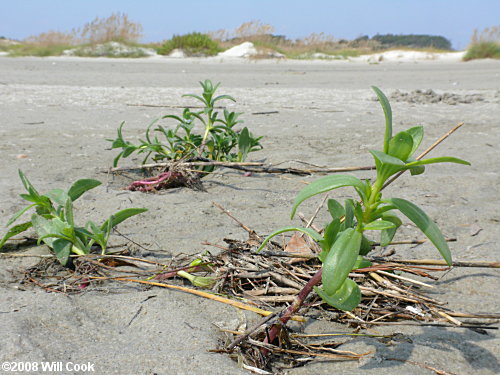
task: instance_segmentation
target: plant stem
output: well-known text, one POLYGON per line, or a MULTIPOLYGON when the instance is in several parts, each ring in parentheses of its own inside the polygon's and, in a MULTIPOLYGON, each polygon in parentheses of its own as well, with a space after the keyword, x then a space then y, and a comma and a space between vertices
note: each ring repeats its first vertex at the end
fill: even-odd
POLYGON ((199 148, 199 154, 200 156, 202 152, 207 140, 209 134, 212 129, 213 125, 212 120, 212 116, 213 108, 210 108, 207 114, 208 118, 205 130, 204 136, 203 136, 201 144, 199 148))
POLYGON ((371 188, 370 197, 366 206, 365 207, 365 211, 363 214, 363 218, 365 222, 369 222, 370 216, 373 210, 377 208, 377 199, 383 185, 383 181, 378 179, 377 179, 371 188))
POLYGON ((84 251, 73 245, 71 251, 76 254, 79 255, 86 255, 86 253, 84 251))
MULTIPOLYGON (((279 319, 279 323, 273 325, 269 331, 264 343, 268 343, 271 344, 275 341, 279 334, 282 326, 286 324, 291 318, 302 306, 304 302, 313 289, 314 286, 321 282, 322 278, 322 268, 316 272, 316 273, 307 283, 294 299, 293 303, 280 313, 279 319)), ((267 355, 268 350, 262 347, 261 352, 263 355, 267 355)))

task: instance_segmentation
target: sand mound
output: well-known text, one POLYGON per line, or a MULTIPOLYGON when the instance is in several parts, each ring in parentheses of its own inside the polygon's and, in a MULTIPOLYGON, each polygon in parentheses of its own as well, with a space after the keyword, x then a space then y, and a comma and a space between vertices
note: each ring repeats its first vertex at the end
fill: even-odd
POLYGON ((465 52, 450 52, 440 53, 417 51, 391 50, 393 51, 387 51, 380 53, 368 55, 364 55, 350 59, 353 61, 358 61, 371 63, 388 62, 407 62, 430 61, 461 61, 465 52))
POLYGON ((155 56, 156 52, 153 49, 126 45, 118 42, 109 42, 105 43, 83 47, 79 47, 72 49, 66 50, 62 53, 67 56, 77 56, 100 57, 104 56, 109 57, 148 57, 155 56))
POLYGON ((218 56, 223 57, 249 57, 254 56, 258 54, 258 52, 252 42, 245 42, 241 44, 233 47, 225 51, 218 54, 218 56))
POLYGON ((484 95, 474 93, 462 95, 454 93, 449 93, 445 92, 440 94, 431 89, 426 90, 417 90, 410 92, 404 92, 397 90, 390 95, 390 99, 400 102, 423 104, 427 104, 442 103, 451 105, 462 104, 468 104, 485 101, 484 95))

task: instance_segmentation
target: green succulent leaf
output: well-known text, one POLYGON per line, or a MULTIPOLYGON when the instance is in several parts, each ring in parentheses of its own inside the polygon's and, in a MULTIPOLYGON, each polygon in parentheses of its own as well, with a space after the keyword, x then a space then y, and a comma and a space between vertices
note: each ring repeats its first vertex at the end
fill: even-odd
POLYGON ((293 231, 296 231, 304 233, 308 235, 315 240, 319 242, 323 241, 323 237, 311 228, 307 228, 291 226, 288 226, 275 231, 266 237, 260 246, 257 250, 257 252, 260 252, 271 239, 276 236, 282 233, 293 231))
POLYGON ((325 253, 325 254, 329 252, 332 246, 336 239, 341 227, 340 219, 334 219, 325 227, 323 236, 324 238, 320 243, 321 246, 325 253))
POLYGON ((76 200, 84 193, 102 184, 101 182, 93 179, 81 179, 77 181, 69 188, 68 195, 72 201, 76 200))
POLYGON ((385 246, 389 245, 398 229, 401 225, 402 223, 401 219, 397 216, 389 213, 386 213, 382 215, 382 219, 386 221, 394 223, 394 227, 386 229, 381 231, 380 242, 380 246, 384 247, 385 246))
POLYGON ((71 252, 73 246, 72 242, 69 241, 65 239, 58 238, 52 241, 52 248, 56 257, 60 263, 64 266, 66 266, 68 262, 71 252))
POLYGON ((38 241, 40 244, 41 240, 51 248, 53 248, 53 243, 56 238, 66 239, 70 241, 74 240, 74 228, 66 222, 62 220, 58 217, 46 218, 42 216, 37 214, 32 214, 32 220, 33 227, 37 233, 39 237, 38 241))
POLYGON ((398 133, 390 140, 389 144, 389 148, 388 155, 397 158, 402 161, 405 162, 410 155, 413 148, 413 139, 411 135, 407 132, 403 131, 398 133))
POLYGON ((408 163, 406 165, 404 169, 408 169, 413 167, 431 164, 442 163, 448 162, 449 163, 454 163, 466 165, 471 165, 470 162, 458 158, 452 157, 435 157, 437 158, 432 158, 420 160, 408 163))
POLYGON ((450 267, 452 263, 452 257, 446 240, 437 226, 427 215, 427 214, 414 204, 406 200, 399 198, 391 198, 384 201, 393 205, 413 222, 429 239, 433 243, 447 263, 450 267))
POLYGON ((378 219, 380 220, 376 220, 364 225, 364 230, 385 230, 390 229, 396 227, 396 225, 392 222, 384 220, 378 219))
POLYGON ((305 200, 313 196, 342 187, 349 186, 356 187, 360 189, 364 189, 365 185, 361 180, 353 176, 345 175, 329 175, 314 181, 299 192, 295 199, 292 209, 291 217, 293 218, 295 214, 297 207, 305 200))
POLYGON ((354 270, 357 269, 364 268, 372 266, 372 262, 364 258, 363 256, 359 255, 352 269, 354 270))
POLYGON ((387 98, 383 92, 376 86, 372 86, 372 88, 376 94, 378 98, 384 112, 386 124, 384 139, 384 152, 389 154, 389 143, 392 137, 392 110, 389 102, 387 98))
POLYGON ((20 170, 18 170, 18 173, 23 184, 25 188, 30 194, 30 195, 39 196, 39 194, 32 184, 30 182, 23 172, 20 170))
POLYGON ((352 228, 348 228, 340 234, 325 259, 323 266, 322 278, 323 288, 327 294, 332 295, 341 287, 355 263, 358 256, 361 242, 362 234, 352 228))
POLYGON ((219 96, 218 96, 213 99, 213 103, 214 103, 220 100, 229 100, 235 102, 237 101, 231 96, 229 95, 221 95, 219 96))
POLYGON ((45 194, 45 196, 55 203, 60 206, 64 206, 69 197, 67 193, 64 190, 60 189, 52 189, 45 194))
MULTIPOLYGON (((37 214, 33 214, 31 220, 32 225, 35 230, 40 238, 41 238, 57 231, 54 226, 51 220, 47 219, 42 216, 37 214)), ((42 241, 52 248, 52 246, 54 239, 50 237, 45 237, 42 241)))
POLYGON ((38 204, 34 203, 36 204, 32 204, 20 210, 13 215, 9 220, 6 225, 7 227, 14 223, 15 221, 27 211, 31 208, 36 206, 38 204))
POLYGON ((363 221, 363 208, 360 202, 356 201, 353 201, 354 211, 354 215, 358 223, 362 223, 363 221))
POLYGON ((346 199, 345 202, 345 215, 342 229, 352 228, 354 225, 354 212, 355 214, 354 200, 352 199, 346 199))
POLYGON ((0 250, 6 242, 8 240, 12 237, 17 235, 27 230, 32 227, 32 225, 31 221, 20 224, 18 224, 10 228, 8 232, 4 235, 0 241, 0 250))
POLYGON ((363 235, 362 237, 359 254, 363 256, 368 254, 372 249, 373 247, 373 241, 370 240, 363 235))
POLYGON ((72 200, 68 197, 67 201, 66 199, 65 210, 65 214, 67 223, 73 228, 74 228, 75 224, 74 220, 73 207, 72 200))
POLYGON ((411 128, 405 131, 411 136, 413 141, 412 145, 412 149, 409 155, 413 155, 416 151, 420 145, 423 139, 424 134, 424 130, 423 126, 417 126, 411 128))
MULTIPOLYGON (((425 166, 420 166, 416 165, 418 166, 412 166, 408 169, 410 172, 412 176, 423 174, 425 171, 425 166)), ((407 165, 409 163, 411 163, 417 161, 416 159, 411 156, 406 160, 407 165)))
POLYGON ((330 213, 332 217, 332 219, 339 219, 343 216, 345 215, 345 210, 342 204, 337 201, 338 200, 332 199, 328 199, 327 204, 328 210, 330 213))
POLYGON ((397 158, 376 150, 370 150, 370 152, 374 158, 376 166, 377 172, 377 178, 382 181, 386 181, 389 177, 402 170, 405 169, 405 163, 401 160, 397 158))
POLYGON ((251 144, 250 136, 249 131, 247 127, 244 127, 239 134, 238 141, 238 157, 239 161, 245 161, 250 150, 251 144))
POLYGON ((322 288, 318 287, 314 287, 314 289, 319 296, 329 305, 343 311, 351 311, 358 306, 361 301, 361 294, 360 290, 358 286, 354 281, 350 279, 346 279, 339 289, 332 295, 328 294, 322 288))
POLYGON ((135 215, 148 211, 148 209, 144 208, 129 208, 122 210, 114 214, 107 220, 101 225, 101 230, 106 230, 107 227, 113 228, 125 220, 135 215))

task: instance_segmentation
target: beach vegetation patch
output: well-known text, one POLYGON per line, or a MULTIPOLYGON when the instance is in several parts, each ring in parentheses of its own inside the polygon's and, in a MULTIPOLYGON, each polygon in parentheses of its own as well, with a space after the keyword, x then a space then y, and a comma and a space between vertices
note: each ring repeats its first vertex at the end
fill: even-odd
POLYGON ((130 217, 148 210, 143 208, 130 208, 119 211, 109 217, 101 225, 89 220, 83 227, 76 225, 73 202, 86 192, 100 185, 99 181, 91 179, 82 179, 75 182, 67 192, 61 189, 53 189, 45 194, 40 194, 20 169, 19 176, 27 192, 19 196, 31 203, 14 214, 6 224, 11 227, 0 241, 0 248, 11 238, 31 228, 38 234, 38 243, 44 242, 54 253, 58 261, 64 266, 70 265, 70 254, 84 255, 89 254, 95 247, 100 250, 101 254, 106 254, 108 240, 113 228, 130 217), (35 211, 31 216, 30 220, 19 224, 13 225, 18 219, 31 209, 35 211))
POLYGON ((188 56, 212 56, 222 51, 217 42, 212 39, 209 35, 198 32, 193 32, 185 35, 174 35, 172 39, 168 40, 158 49, 158 53, 162 55, 168 55, 175 49, 180 49, 188 56))
MULTIPOLYGON (((372 242, 366 233, 379 233, 381 246, 388 246, 402 222, 396 213, 401 213, 421 230, 437 249, 447 264, 451 266, 452 258, 448 245, 439 228, 423 210, 410 201, 400 198, 383 198, 382 189, 405 171, 410 171, 411 175, 419 175, 425 172, 425 166, 438 163, 454 163, 470 165, 467 161, 453 157, 439 157, 423 159, 423 155, 414 156, 423 139, 424 129, 419 125, 393 135, 392 109, 386 96, 379 88, 373 87, 385 115, 385 128, 382 150, 370 150, 376 166, 376 178, 374 182, 359 179, 350 175, 329 175, 314 181, 298 193, 293 204, 291 215, 293 219, 298 207, 311 197, 349 186, 357 193, 357 199, 346 199, 343 204, 334 199, 328 199, 328 208, 331 220, 320 233, 310 228, 290 226, 275 231, 265 238, 257 251, 263 250, 272 238, 282 233, 291 231, 304 233, 315 241, 321 250, 318 256, 323 266, 310 280, 299 294, 298 299, 279 317, 283 325, 297 311, 309 293, 313 290, 329 305, 340 310, 349 311, 357 307, 361 300, 360 287, 348 276, 353 270, 371 266, 370 261, 364 257, 372 250, 372 242)), ((279 333, 279 326, 275 326, 269 333, 267 342, 272 343, 279 333)))
MULTIPOLYGON (((117 129, 117 138, 107 140, 112 142, 112 148, 121 150, 115 158, 113 164, 115 168, 122 158, 126 158, 134 154, 144 154, 143 165, 150 159, 155 162, 170 161, 189 161, 198 160, 211 162, 240 162, 245 161, 249 153, 263 149, 260 141, 262 137, 253 135, 247 128, 237 129, 237 125, 243 122, 238 118, 241 114, 220 106, 223 101, 235 102, 234 97, 227 95, 215 95, 220 83, 214 84, 209 80, 200 82, 202 89, 201 95, 191 94, 183 95, 197 100, 199 110, 193 110, 189 107, 184 108, 182 115, 169 114, 155 120, 147 127, 144 138, 135 143, 125 139, 123 132, 124 121, 117 129), (166 128, 158 122, 164 119, 173 120, 177 125, 172 128, 166 128), (222 113, 217 109, 223 109, 222 113)), ((131 185, 132 190, 141 190, 142 185, 148 191, 160 185, 175 183, 176 179, 182 178, 182 174, 169 171, 159 175, 157 180, 149 180, 139 186, 135 183, 131 185)), ((210 172, 214 170, 215 165, 203 167, 203 172, 210 172)))

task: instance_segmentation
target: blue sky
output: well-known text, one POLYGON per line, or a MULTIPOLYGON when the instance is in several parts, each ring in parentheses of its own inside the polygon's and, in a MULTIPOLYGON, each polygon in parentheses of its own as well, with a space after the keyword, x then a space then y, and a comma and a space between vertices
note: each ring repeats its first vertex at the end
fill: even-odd
POLYGON ((143 42, 160 41, 170 38, 174 34, 182 34, 194 31, 203 32, 220 29, 232 30, 244 22, 256 20, 273 25, 276 33, 292 38, 304 37, 310 34, 323 32, 338 38, 352 39, 362 35, 387 34, 423 34, 442 35, 450 40, 455 49, 466 48, 474 29, 482 29, 500 24, 500 0, 307 0, 109 0, 0 0, 0 36, 21 39, 50 30, 65 31, 81 26, 97 17, 106 17, 115 12, 127 13, 131 20, 142 24, 144 31, 143 42))

